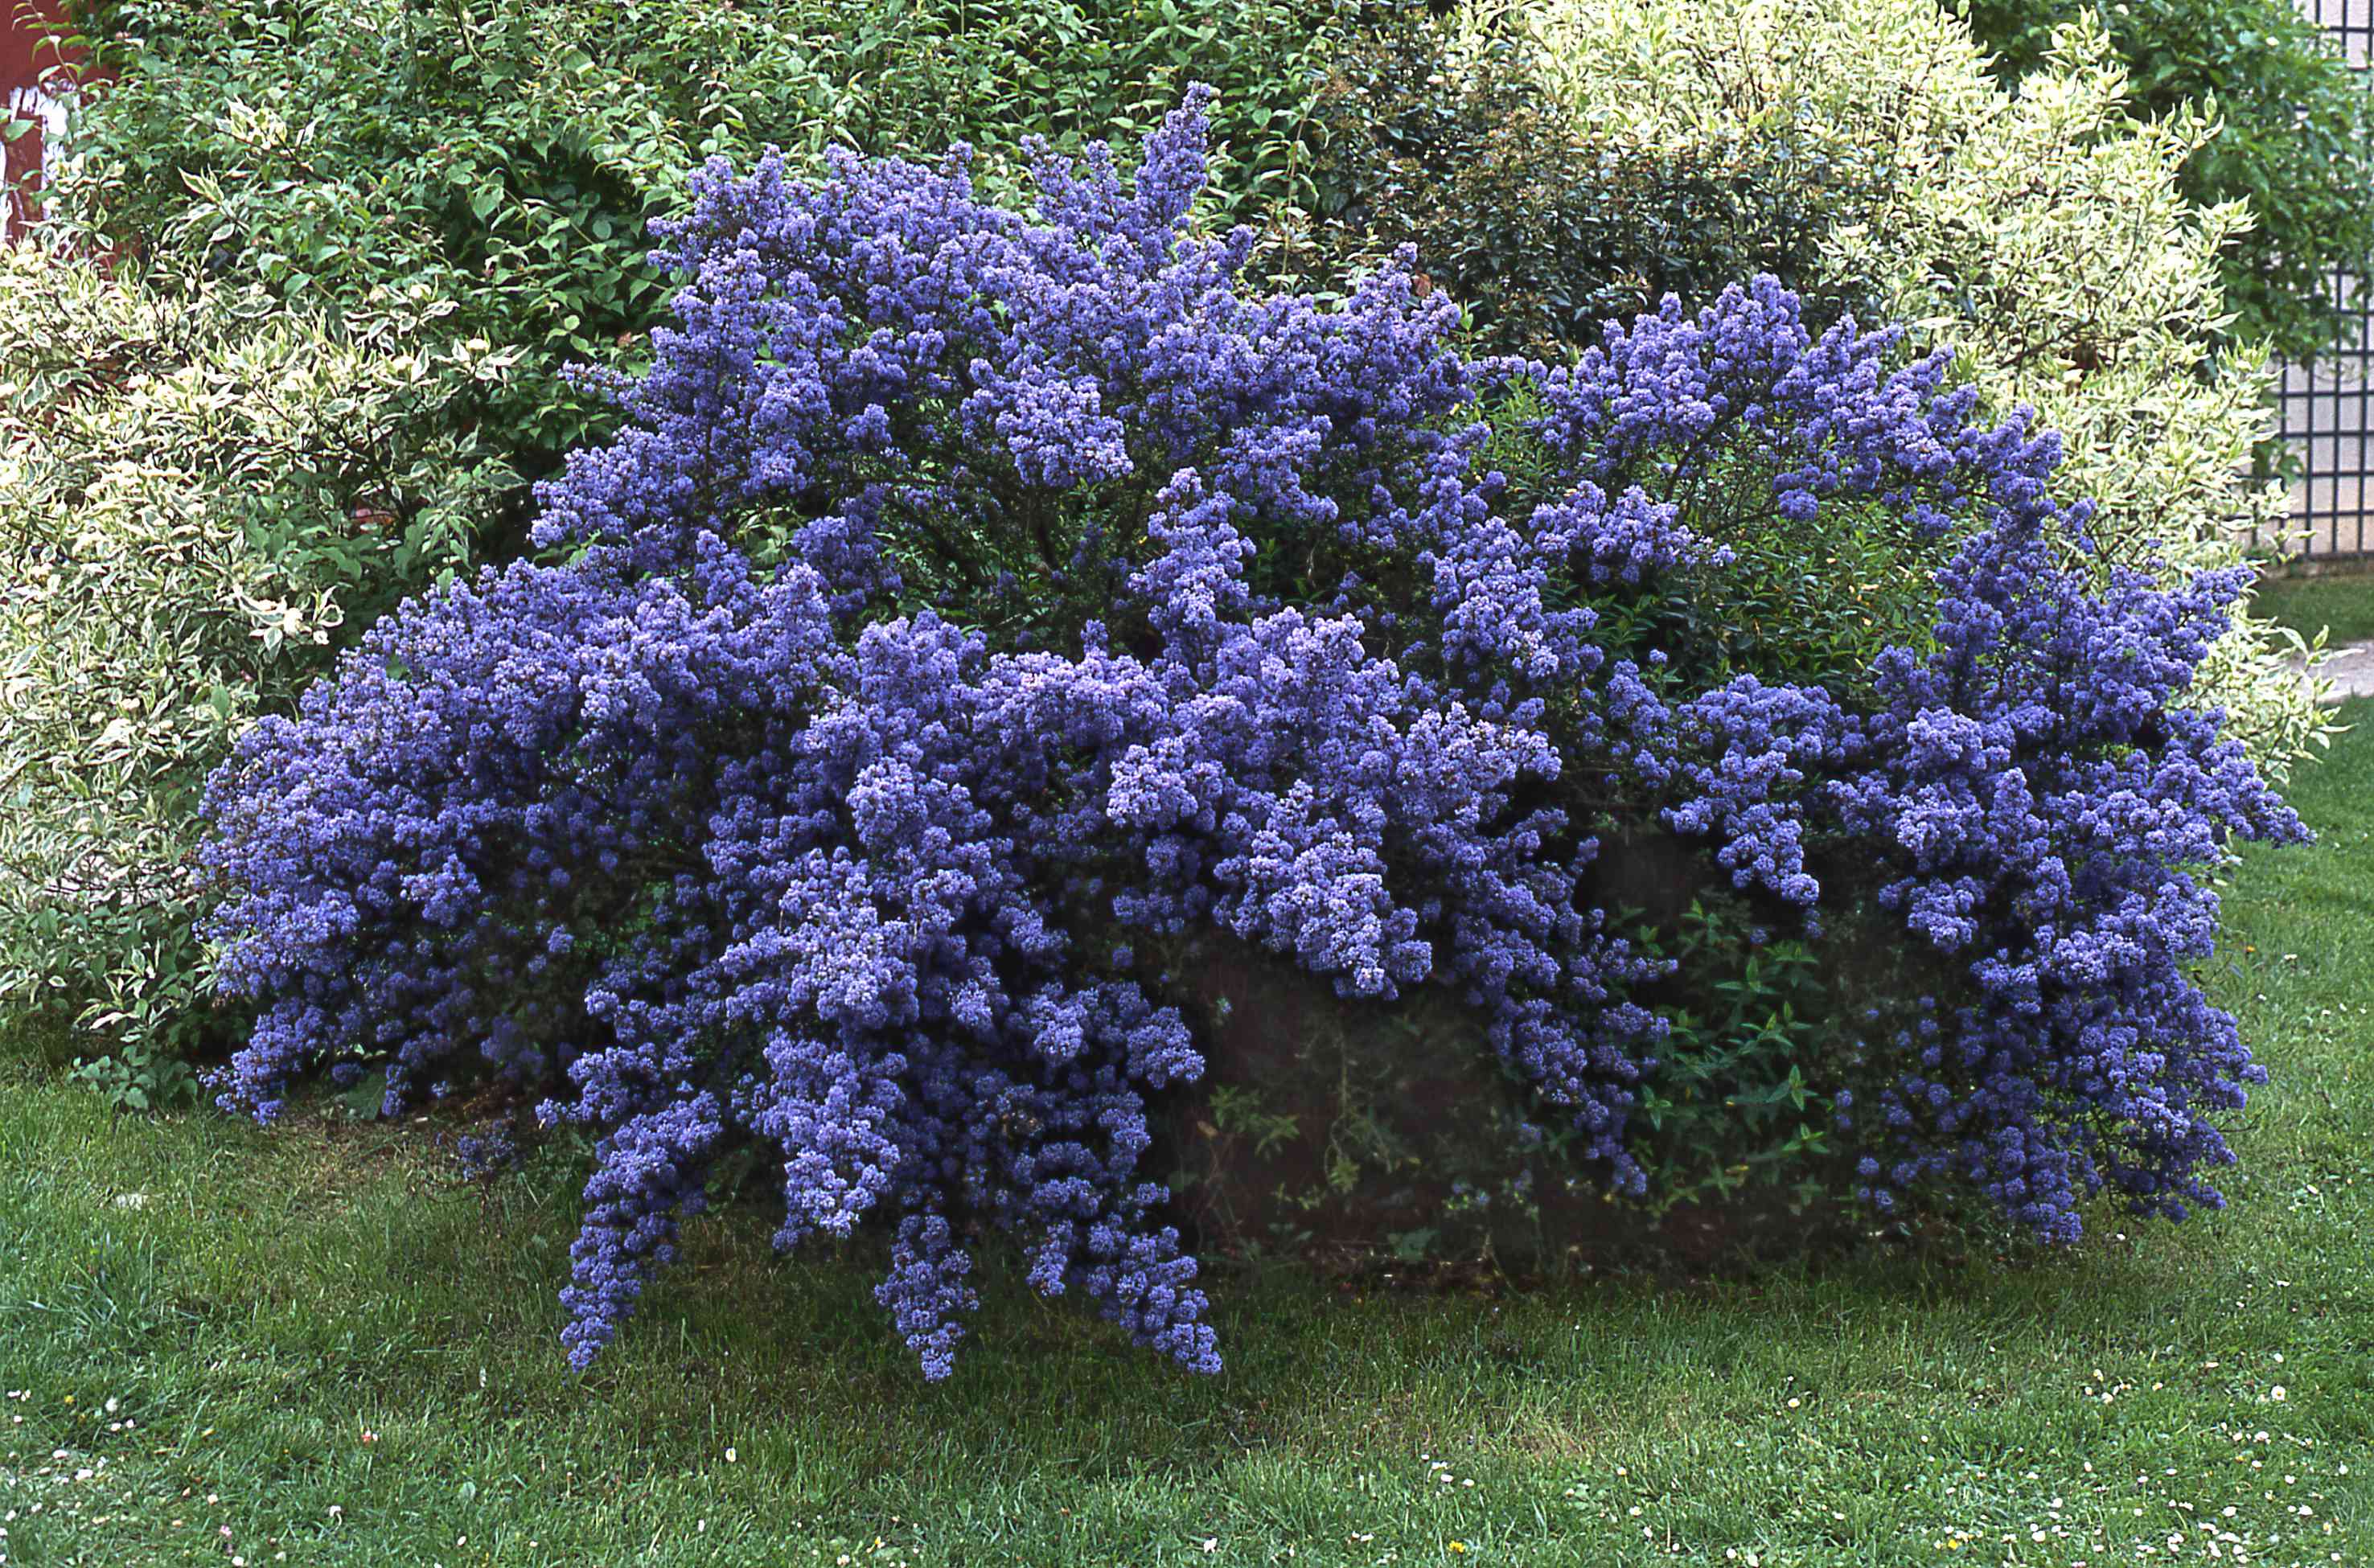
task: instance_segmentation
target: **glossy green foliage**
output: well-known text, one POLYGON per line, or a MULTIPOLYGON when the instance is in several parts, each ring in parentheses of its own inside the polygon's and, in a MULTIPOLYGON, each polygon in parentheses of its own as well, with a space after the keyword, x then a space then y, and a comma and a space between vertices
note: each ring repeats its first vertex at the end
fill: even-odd
POLYGON ((188 1062, 145 1042, 134 1041, 112 1054, 76 1059, 71 1076, 92 1089, 118 1111, 141 1114, 170 1110, 193 1104, 200 1097, 196 1072, 188 1062))
POLYGON ((834 0, 745 9, 721 0, 132 0, 86 8, 82 25, 119 79, 91 93, 52 176, 52 210, 67 223, 338 317, 376 288, 424 288, 453 308, 442 329, 525 351, 517 374, 452 411, 495 434, 520 472, 532 477, 607 427, 605 405, 565 380, 566 365, 627 366, 662 311, 666 280, 646 263, 649 220, 679 205, 688 173, 711 155, 746 162, 765 145, 811 158, 831 146, 936 155, 953 139, 977 144, 987 184, 1010 181, 1021 140, 1040 135, 1067 148, 1110 135, 1124 142, 1158 121, 1193 79, 1217 86, 1216 218, 1260 221, 1309 191, 1308 123, 1332 29, 1329 10, 1259 0, 1187 6, 1171 0, 926 0, 893 6, 834 0))
MULTIPOLYGON (((1765 272, 1816 286, 1820 242, 1839 213, 1866 205, 1869 170, 1825 146, 1800 146, 1766 126, 1726 127, 1726 135, 1692 144, 1659 143, 1576 123, 1545 84, 1534 42, 1512 30, 1463 31, 1424 12, 1391 14, 1341 47, 1320 116, 1326 135, 1318 180, 1318 251, 1335 271, 1375 260, 1398 244, 1416 244, 1425 274, 1452 292, 1488 346, 1551 357, 1596 338, 1601 323, 1653 309, 1670 292, 1694 305, 1710 300, 1727 285, 1765 272)), ((1816 287, 1806 301, 1816 321, 1832 319, 1851 299, 1816 287)))
POLYGON ((1789 1200, 1801 1209, 1832 1195, 1826 1131, 1832 1101, 1811 1086, 1852 1048, 1826 1020, 1833 989, 1825 968, 1832 961, 1801 940, 1771 940, 1736 899, 1713 891, 1686 909, 1670 946, 1684 966, 1717 965, 1732 972, 1700 989, 1696 1011, 1676 1010, 1664 1066, 1645 1089, 1641 1113, 1650 1129, 1660 1207, 1728 1198, 1751 1186, 1787 1182, 1789 1200))

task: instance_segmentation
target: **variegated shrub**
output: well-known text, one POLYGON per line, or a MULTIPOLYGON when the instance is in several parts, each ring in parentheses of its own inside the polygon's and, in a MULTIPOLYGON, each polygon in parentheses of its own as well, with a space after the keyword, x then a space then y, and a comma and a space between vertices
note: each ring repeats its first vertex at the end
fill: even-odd
POLYGON ((199 287, 152 287, 29 243, 0 252, 0 1003, 41 1011, 142 1050, 167 1047, 196 1029, 198 946, 191 931, 196 792, 249 718, 288 702, 353 625, 463 563, 494 469, 467 439, 443 434, 424 447, 390 432, 433 427, 405 421, 471 377, 500 374, 506 357, 444 342, 417 303, 384 298, 336 336, 306 319, 199 287))

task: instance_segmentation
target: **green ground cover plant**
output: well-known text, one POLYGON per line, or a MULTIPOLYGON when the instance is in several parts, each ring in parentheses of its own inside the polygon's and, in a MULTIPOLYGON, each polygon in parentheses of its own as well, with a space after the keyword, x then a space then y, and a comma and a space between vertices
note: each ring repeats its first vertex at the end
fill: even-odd
POLYGON ((2276 1071, 2242 1128, 2248 1200, 2196 1227, 2124 1234, 2107 1223, 2084 1251, 2048 1261, 1890 1249, 1752 1274, 1589 1279, 1554 1289, 1411 1290, 1404 1282, 1266 1272, 1231 1282, 1217 1309, 1238 1353, 1220 1379, 1183 1379, 1071 1313, 998 1289, 966 1376, 926 1387, 855 1291, 871 1259, 785 1271, 770 1260, 764 1216, 729 1213, 701 1232, 646 1306, 652 1324, 581 1379, 548 1352, 562 1316, 549 1281, 575 1223, 557 1147, 535 1168, 468 1183, 425 1133, 452 1137, 465 1120, 382 1128, 330 1096, 305 1101, 280 1136, 212 1115, 116 1122, 21 1035, 11 1039, 0 1135, 0 1491, 10 1561, 74 1567, 247 1563, 646 1564, 1675 1563, 2155 1562, 2359 1563, 2374 1533, 2373 1165, 2360 1130, 2374 1115, 2374 969, 2360 936, 2374 907, 2374 729, 2361 702, 2327 761, 2301 768, 2294 796, 2321 841, 2309 851, 2246 852, 2227 888, 2230 943, 2213 981, 2276 1071))

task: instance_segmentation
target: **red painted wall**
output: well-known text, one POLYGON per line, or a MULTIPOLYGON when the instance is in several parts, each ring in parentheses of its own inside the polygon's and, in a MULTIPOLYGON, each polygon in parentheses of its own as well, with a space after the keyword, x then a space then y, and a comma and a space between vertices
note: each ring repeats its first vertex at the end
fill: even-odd
POLYGON ((0 230, 13 234, 25 219, 27 205, 38 182, 42 161, 44 128, 61 112, 62 59, 57 46, 42 29, 43 22, 54 23, 61 18, 56 0, 0 0, 0 121, 32 120, 35 125, 15 140, 0 145, 0 230))

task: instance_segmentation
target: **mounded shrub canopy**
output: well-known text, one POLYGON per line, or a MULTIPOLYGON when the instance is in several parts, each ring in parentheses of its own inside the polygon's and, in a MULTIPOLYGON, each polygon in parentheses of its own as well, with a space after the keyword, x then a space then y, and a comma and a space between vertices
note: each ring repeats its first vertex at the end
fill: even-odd
POLYGON ((299 1071, 383 1064, 397 1105, 505 1074, 601 1137, 567 1297, 581 1365, 615 1333, 720 1161, 757 1147, 782 1166, 783 1247, 876 1223, 894 1237, 879 1299, 933 1377, 950 1371, 978 1235, 1009 1233, 1042 1292, 1083 1293, 1139 1341, 1203 1371, 1218 1365, 1205 1304, 1148 1166, 1148 1098, 1203 1071, 1193 1006, 1164 954, 1188 936, 1245 942, 1293 960, 1357 1008, 1437 992, 1467 1011, 1522 1089, 1530 1130, 1622 1192, 1651 1186, 1639 1110, 1703 1047, 1667 1002, 1695 981, 1604 895, 1626 844, 1652 838, 1774 931, 1886 953, 1886 976, 1804 1064, 1828 1157, 1880 1209, 1975 1194, 2044 1237, 2076 1235, 2082 1200, 2106 1187, 2149 1213, 2218 1200, 2204 1169, 2231 1158, 2213 1122, 2261 1074, 2184 971, 2212 942, 2215 899, 2198 873, 2231 838, 2301 832, 2214 715, 2175 706, 2241 582, 2213 572, 2175 588, 2084 561, 2086 510, 2051 494, 2058 443, 2016 423, 1980 427, 1940 356, 1907 362, 1849 322, 1815 339, 1776 283, 1645 318, 1566 367, 1466 360, 1446 345, 1454 308, 1389 266, 1332 305, 1240 287, 1250 236, 1191 237, 1205 135, 1199 100, 1151 137, 1133 187, 1104 153, 1040 164, 1035 216, 977 201, 960 152, 939 169, 840 158, 818 184, 711 165, 666 257, 688 279, 648 378, 618 388, 629 428, 547 486, 538 536, 556 564, 521 564, 410 604, 286 720, 259 723, 212 786, 225 988, 263 1009, 222 1093, 269 1118, 299 1071), (1828 574, 1862 607, 1820 640, 1747 636, 1738 607, 1776 582, 1828 574))

